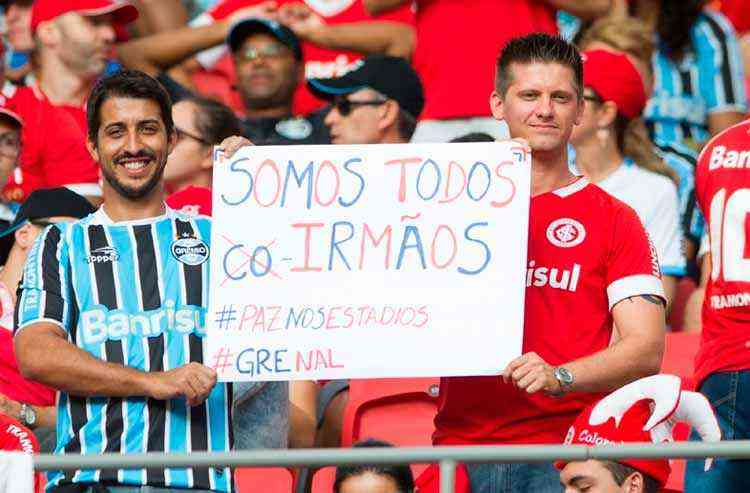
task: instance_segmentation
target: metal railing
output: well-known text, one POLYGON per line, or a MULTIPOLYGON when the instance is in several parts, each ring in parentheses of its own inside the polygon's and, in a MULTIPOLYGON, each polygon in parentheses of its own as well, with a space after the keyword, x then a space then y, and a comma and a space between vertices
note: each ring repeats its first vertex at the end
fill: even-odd
POLYGON ((630 458, 672 458, 695 459, 710 457, 740 459, 750 459, 750 440, 714 442, 640 443, 591 447, 581 445, 521 446, 472 446, 334 449, 260 450, 235 451, 224 453, 165 454, 161 453, 136 454, 70 455, 39 455, 34 457, 35 470, 116 469, 207 467, 292 467, 296 466, 315 467, 342 465, 377 464, 439 463, 441 472, 440 493, 453 493, 456 463, 509 462, 551 462, 556 460, 583 461, 588 459, 611 460, 630 458))

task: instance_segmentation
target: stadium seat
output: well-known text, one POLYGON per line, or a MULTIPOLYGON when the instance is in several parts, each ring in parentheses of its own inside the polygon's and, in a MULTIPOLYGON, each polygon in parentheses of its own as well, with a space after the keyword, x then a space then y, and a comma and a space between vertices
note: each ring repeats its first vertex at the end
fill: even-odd
POLYGON ((235 470, 235 480, 236 488, 238 493, 255 493, 259 492, 268 493, 293 493, 294 489, 294 481, 292 472, 288 469, 280 467, 270 467, 268 468, 239 468, 235 470))
POLYGON ((316 471, 313 476, 311 493, 332 493, 334 484, 336 468, 332 466, 328 467, 325 467, 316 471))
MULTIPOLYGON (((684 388, 690 390, 694 388, 693 374, 694 370, 694 361, 700 342, 700 333, 693 333, 673 332, 666 335, 665 351, 662 366, 662 372, 676 375, 682 378, 684 388)), ((678 493, 684 491, 684 476, 686 461, 682 459, 675 459, 670 461, 672 471, 664 491, 670 493, 678 493)), ((689 438, 690 429, 686 424, 680 423, 674 427, 673 434, 675 441, 685 441, 689 438)))
POLYGON ((349 400, 345 411, 342 432, 342 447, 348 447, 357 442, 369 438, 384 440, 399 446, 412 446, 431 445, 431 437, 434 429, 433 420, 437 411, 439 383, 439 378, 409 378, 405 379, 371 379, 350 381, 349 400))
POLYGON ((672 332, 666 334, 665 349, 664 356, 661 369, 662 373, 674 374, 682 378, 683 382, 684 388, 691 390, 694 386, 693 376, 694 368, 694 361, 700 341, 700 334, 696 333, 672 332))

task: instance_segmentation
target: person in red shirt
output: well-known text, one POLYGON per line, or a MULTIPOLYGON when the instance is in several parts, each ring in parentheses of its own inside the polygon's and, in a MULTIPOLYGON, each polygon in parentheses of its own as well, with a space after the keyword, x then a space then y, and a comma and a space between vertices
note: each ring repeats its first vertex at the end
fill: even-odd
MULTIPOLYGON (((511 137, 526 140, 532 151, 532 181, 526 287, 523 355, 508 364, 500 376, 443 378, 441 382, 441 404, 435 420, 435 445, 561 443, 571 422, 585 406, 626 383, 659 371, 664 343, 664 299, 658 261, 644 228, 633 209, 568 170, 567 145, 574 125, 579 123, 583 109, 582 60, 576 48, 558 37, 539 33, 511 40, 497 60, 495 89, 489 101, 494 118, 507 121, 511 137)), ((467 466, 473 491, 509 491, 560 492, 558 474, 551 463, 530 464, 479 464, 467 466)))
MULTIPOLYGON (((709 403, 703 395, 695 392, 681 390, 681 380, 673 375, 661 374, 638 380, 619 389, 583 411, 568 430, 565 441, 566 445, 593 446, 639 442, 649 442, 660 443, 673 440, 673 428, 676 423, 682 422, 699 431, 704 442, 718 442, 721 438, 719 425, 709 403)), ((625 458, 617 461, 592 459, 581 461, 560 461, 555 464, 560 470, 560 480, 565 488, 565 493, 658 493, 665 485, 672 472, 669 459, 652 459, 625 458)), ((712 460, 700 461, 703 468, 709 471, 712 460)))
MULTIPOLYGON (((505 44, 512 38, 534 32, 557 33, 556 14, 559 8, 584 19, 591 19, 606 14, 610 6, 610 0, 416 0, 417 42, 414 63, 425 87, 426 107, 412 142, 445 142, 469 132, 485 132, 496 138, 508 138, 507 128, 494 122, 488 110, 486 96, 492 90, 493 78, 491 63, 505 44)), ((409 6, 412 0, 362 0, 366 8, 372 15, 384 13, 391 8, 409 6)))
MULTIPOLYGON (((750 209, 750 121, 744 121, 720 133, 708 142, 699 157, 696 169, 695 186, 696 200, 706 220, 709 250, 703 261, 705 296, 702 311, 702 325, 701 342, 695 362, 696 387, 712 402, 725 438, 735 440, 750 439, 750 348, 748 330, 750 323, 750 263, 746 238, 749 230, 747 218, 750 209)), ((686 472, 686 492, 731 492, 750 491, 750 478, 746 472, 750 461, 717 459, 715 467, 705 475, 697 461, 689 461, 686 472)))
MULTIPOLYGON (((29 429, 17 421, 0 413, 0 451, 17 452, 21 452, 32 455, 40 453, 40 447, 37 439, 29 429)), ((43 493, 45 481, 43 473, 39 472, 34 474, 34 493, 43 493)))
POLYGON ((0 273, 0 413, 18 420, 24 425, 38 433, 46 452, 51 452, 54 441, 53 430, 56 424, 55 399, 55 390, 25 378, 20 373, 14 352, 13 333, 16 293, 29 252, 41 231, 51 223, 82 218, 95 211, 94 207, 84 198, 66 188, 42 189, 32 192, 27 200, 23 203, 11 225, 0 233, 0 264, 4 265, 0 273))
POLYGON ((62 186, 66 186, 83 195, 94 198, 100 197, 99 169, 85 148, 86 132, 85 100, 95 81, 105 70, 116 36, 114 24, 125 24, 137 18, 138 10, 129 3, 110 0, 35 0, 31 13, 31 27, 37 47, 35 58, 37 62, 36 83, 19 89, 10 98, 8 106, 19 114, 26 124, 22 136, 24 144, 20 161, 21 179, 8 184, 5 194, 19 201, 35 189, 62 186))
MULTIPOLYGON (((267 16, 288 25, 303 42, 302 51, 304 55, 304 75, 306 79, 338 77, 350 70, 365 54, 382 54, 407 58, 412 56, 415 44, 414 17, 410 5, 404 5, 382 15, 373 16, 366 12, 363 0, 278 0, 274 1, 254 0, 223 0, 210 10, 192 21, 190 25, 199 26, 209 24, 222 19, 245 7, 267 5, 267 16)), ((235 79, 235 68, 224 46, 199 53, 197 59, 200 65, 215 74, 220 74, 227 84, 233 84, 235 79)), ((307 115, 322 108, 325 103, 313 95, 305 84, 300 84, 295 94, 294 109, 296 114, 307 115)))

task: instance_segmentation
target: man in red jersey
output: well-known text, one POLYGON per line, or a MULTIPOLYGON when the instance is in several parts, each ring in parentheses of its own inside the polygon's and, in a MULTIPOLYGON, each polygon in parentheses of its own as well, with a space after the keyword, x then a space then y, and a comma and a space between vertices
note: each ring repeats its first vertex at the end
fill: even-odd
MULTIPOLYGON (((749 230, 750 191, 750 121, 745 121, 722 132, 707 143, 700 156, 696 167, 695 188, 696 198, 707 224, 710 249, 704 260, 705 295, 702 313, 702 338, 696 361, 696 382, 698 390, 708 398, 715 410, 725 439, 738 440, 750 438, 750 335, 750 256, 746 239, 749 230)), ((686 492, 750 492, 750 477, 747 472, 750 461, 717 459, 711 471, 705 473, 699 461, 689 461, 686 473, 686 492)))
MULTIPOLYGON (((425 88, 426 105, 412 142, 446 142, 470 132, 485 132, 496 138, 507 138, 507 129, 492 119, 486 104, 486 96, 492 89, 493 72, 490 66, 500 49, 512 38, 534 32, 557 33, 556 15, 559 8, 585 19, 593 19, 608 12, 611 0, 472 0, 448 1, 444 0, 415 0, 417 40, 414 63, 425 88), (453 96, 460 87, 461 97, 453 96)), ((369 12, 375 16, 398 6, 402 8, 412 4, 412 0, 362 0, 369 12)))
MULTIPOLYGON (((40 448, 37 439, 30 430, 17 421, 9 417, 0 414, 0 451, 11 452, 21 452, 31 455, 40 453, 40 448)), ((0 478, 0 488, 5 487, 13 491, 15 487, 19 487, 24 484, 23 478, 16 478, 14 482, 11 477, 0 478)), ((44 490, 44 474, 40 472, 34 473, 34 493, 42 493, 44 490)), ((16 472, 11 469, 10 471, 6 470, 12 474, 16 472)))
MULTIPOLYGON (((664 345, 664 301, 657 256, 634 210, 584 179, 571 174, 567 165, 567 142, 583 111, 582 62, 576 49, 560 38, 540 33, 512 40, 497 59, 496 86, 490 101, 494 118, 506 121, 512 137, 527 140, 532 151, 532 176, 523 355, 510 363, 500 376, 444 378, 441 384, 442 403, 435 421, 434 442, 438 445, 560 443, 579 412, 605 394, 633 380, 658 372, 664 345)), ((536 464, 480 464, 468 466, 473 492, 560 491, 559 477, 552 463, 536 464)))
POLYGON ((86 150, 86 125, 85 100, 97 78, 104 72, 116 37, 114 25, 132 22, 138 15, 137 9, 128 3, 109 0, 35 0, 31 13, 31 27, 36 45, 37 80, 35 84, 21 88, 11 97, 8 106, 19 114, 25 123, 22 135, 23 147, 20 163, 22 182, 9 184, 9 197, 15 200, 21 200, 35 189, 65 186, 86 197, 100 197, 99 169, 86 150))

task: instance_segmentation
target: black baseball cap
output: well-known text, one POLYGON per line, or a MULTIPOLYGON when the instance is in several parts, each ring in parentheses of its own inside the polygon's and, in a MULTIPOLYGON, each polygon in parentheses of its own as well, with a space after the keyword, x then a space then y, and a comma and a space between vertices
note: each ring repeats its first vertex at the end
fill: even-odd
POLYGON ((83 218, 97 210, 86 198, 66 188, 60 188, 42 189, 32 192, 20 207, 13 221, 8 228, 0 233, 0 265, 4 265, 15 240, 13 233, 28 222, 39 219, 54 217, 66 217, 83 218))
POLYGON ((292 50, 296 59, 301 61, 302 57, 302 50, 300 40, 292 30, 280 23, 272 20, 259 18, 252 18, 238 22, 231 27, 227 39, 227 43, 233 53, 237 51, 245 40, 251 35, 260 32, 269 34, 277 39, 292 50))
POLYGON ((424 98, 422 85, 418 75, 406 60, 398 57, 379 55, 369 56, 358 62, 354 69, 340 77, 332 78, 314 78, 307 81, 309 89, 318 97, 325 100, 330 100, 338 96, 349 94, 367 88, 372 89, 397 102, 401 108, 415 118, 419 117, 424 106, 424 98))

